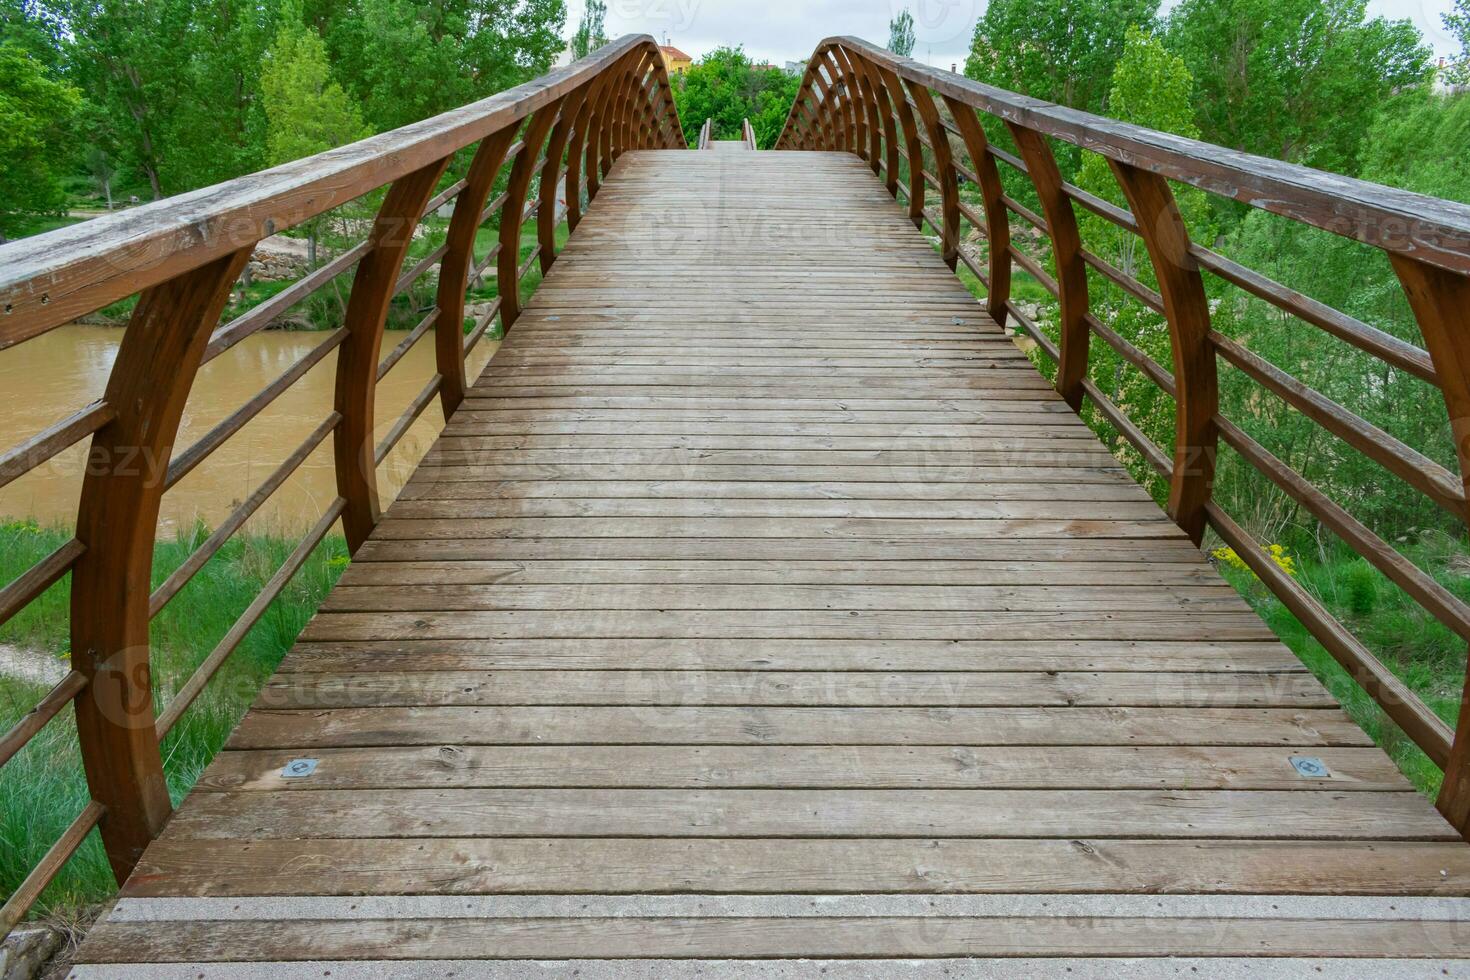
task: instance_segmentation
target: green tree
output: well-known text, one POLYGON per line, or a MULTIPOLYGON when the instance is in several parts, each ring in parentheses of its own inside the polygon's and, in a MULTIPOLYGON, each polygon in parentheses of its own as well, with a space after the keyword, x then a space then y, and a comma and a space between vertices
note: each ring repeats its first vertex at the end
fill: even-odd
POLYGON ((891 52, 902 57, 907 57, 911 55, 915 44, 914 18, 906 6, 889 23, 890 32, 887 47, 891 52))
POLYGON ((76 159, 70 122, 83 101, 75 88, 52 77, 43 64, 18 43, 0 43, 0 161, 0 233, 13 234, 19 217, 28 214, 55 212, 65 204, 59 180, 76 159))
POLYGON ((741 47, 720 47, 709 53, 674 82, 675 100, 687 142, 693 145, 705 120, 712 119, 714 139, 740 139, 742 120, 749 119, 756 132, 758 146, 765 148, 773 146, 794 100, 800 80, 777 69, 756 70, 741 47))
POLYGON ((1470 84, 1470 0, 1457 0, 1452 13, 1442 15, 1443 24, 1457 39, 1461 48, 1459 55, 1451 67, 1449 75, 1451 81, 1460 84, 1470 84))
POLYGON ((285 17, 300 18, 295 9, 282 10, 278 0, 216 0, 191 7, 185 40, 186 54, 178 58, 175 77, 183 94, 162 126, 161 139, 168 151, 163 160, 162 175, 165 188, 170 192, 204 186, 262 169, 268 163, 267 120, 261 100, 261 73, 266 53, 285 17))
POLYGON ((1366 0, 1183 0, 1168 17, 1166 42, 1187 64, 1198 85, 1197 119, 1206 140, 1234 148, 1348 174, 1355 174, 1360 137, 1391 93, 1423 82, 1427 76, 1429 51, 1410 22, 1366 18, 1366 0))
POLYGON ((181 53, 189 52, 189 4, 184 0, 57 0, 53 11, 71 27, 66 53, 69 70, 92 102, 113 122, 126 166, 138 172, 146 181, 155 200, 165 194, 163 171, 167 154, 165 131, 184 94, 179 83, 181 53))
POLYGON ((284 26, 270 47, 266 64, 260 76, 265 111, 269 122, 268 149, 270 164, 283 163, 355 141, 369 135, 360 111, 337 82, 331 80, 325 44, 317 34, 304 26, 298 24, 284 26))
POLYGON ((608 40, 605 33, 606 4, 600 0, 588 0, 583 12, 577 31, 573 36, 571 47, 574 58, 579 59, 586 57, 589 53, 607 44, 608 40))
MULTIPOLYGON (((319 35, 299 22, 284 26, 271 46, 261 78, 264 106, 269 123, 269 161, 277 165, 361 139, 370 134, 359 110, 339 84, 331 80, 325 44, 319 35)), ((321 227, 320 217, 308 223, 309 264, 317 265, 317 245, 321 227)))
MULTIPOLYGON (((1132 26, 1126 32, 1123 52, 1114 70, 1107 99, 1109 115, 1126 122, 1191 138, 1199 135, 1193 120, 1193 80, 1182 59, 1167 50, 1156 35, 1132 26)), ((1105 344, 1094 345, 1090 359, 1093 378, 1116 404, 1127 406, 1129 416, 1160 446, 1171 446, 1174 423, 1174 403, 1152 381, 1128 364, 1105 344)), ((1091 304, 1101 319, 1164 366, 1171 365, 1172 353, 1168 323, 1101 275, 1089 271, 1091 304)), ((1078 219, 1086 248, 1154 289, 1158 281, 1140 238, 1085 210, 1078 219)), ((1085 153, 1077 180, 1080 186, 1122 207, 1128 206, 1106 159, 1097 153, 1085 153)), ((1175 186, 1176 201, 1196 240, 1212 240, 1209 203, 1203 191, 1185 186, 1175 186)), ((1161 492, 1155 474, 1120 433, 1113 430, 1100 415, 1088 420, 1127 462, 1139 480, 1161 492)))
POLYGON ((547 72, 564 48, 563 32, 566 16, 565 0, 353 0, 333 6, 324 4, 306 8, 309 19, 321 23, 335 74, 362 107, 366 121, 377 131, 393 129, 485 97, 547 72))
POLYGON ((1153 24, 1159 0, 992 0, 976 25, 965 72, 969 77, 1030 96, 1094 112, 1104 111, 1113 68, 1122 55, 1127 28, 1153 24))

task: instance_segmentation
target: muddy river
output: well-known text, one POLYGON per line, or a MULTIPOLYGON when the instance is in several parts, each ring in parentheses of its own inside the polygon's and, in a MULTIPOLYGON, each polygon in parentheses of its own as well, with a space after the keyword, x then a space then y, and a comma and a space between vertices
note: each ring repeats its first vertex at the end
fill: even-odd
MULTIPOLYGON (((160 524, 163 531, 201 519, 212 527, 232 511, 322 420, 333 404, 336 356, 332 353, 164 496, 160 524)), ((59 329, 0 353, 0 452, 12 446, 101 395, 123 334, 118 328, 71 325, 59 329)), ((176 448, 186 447, 288 369, 326 337, 322 332, 265 331, 251 336, 204 367, 193 388, 176 448)), ((0 490, 0 519, 33 518, 43 523, 74 524, 87 440, 0 490)), ((335 493, 330 437, 252 519, 251 528, 297 529, 316 520, 335 493)), ((432 336, 425 336, 377 387, 377 432, 380 439, 434 372, 432 336)), ((443 424, 437 401, 429 407, 378 471, 384 506, 391 501, 443 424)), ((477 346, 469 366, 473 378, 497 345, 487 340, 477 346)), ((381 345, 385 356, 404 335, 389 332, 381 345)))

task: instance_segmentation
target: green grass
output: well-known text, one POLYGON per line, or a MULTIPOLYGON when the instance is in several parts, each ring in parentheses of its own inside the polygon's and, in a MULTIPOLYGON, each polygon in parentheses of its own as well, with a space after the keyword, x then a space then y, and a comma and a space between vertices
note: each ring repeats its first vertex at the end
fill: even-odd
MULTIPOLYGON (((1295 556, 1296 578, 1447 723, 1454 726, 1466 670, 1465 643, 1362 559, 1343 550, 1326 556, 1295 556)), ((1220 562, 1220 570, 1285 644, 1318 676, 1351 716, 1389 754, 1420 792, 1432 797, 1438 792, 1442 774, 1299 622, 1293 614, 1252 575, 1220 562)), ((1462 600, 1470 601, 1470 558, 1461 544, 1445 535, 1427 534, 1416 543, 1400 545, 1402 552, 1462 600)))
POLYGON ((85 219, 62 215, 27 215, 15 218, 8 237, 15 239, 29 237, 76 224, 85 219))
MULTIPOLYGON (((317 549, 167 738, 162 749, 170 793, 177 803, 220 747, 336 579, 347 560, 344 541, 329 536, 317 549)), ((167 702, 295 547, 297 537, 267 531, 237 538, 225 546, 154 620, 151 632, 156 706, 167 702)), ((0 769, 0 892, 11 893, 88 800, 70 711, 55 718, 24 750, 0 769)), ((95 831, 42 897, 32 914, 68 914, 111 897, 116 888, 95 831)), ((63 580, 0 629, 0 642, 66 660, 68 640, 69 583, 63 580)), ((0 584, 7 583, 69 537, 66 532, 21 520, 0 524, 0 584)), ((0 724, 7 729, 41 698, 48 685, 0 677, 0 724)), ((198 526, 156 546, 153 585, 158 584, 202 542, 208 531, 198 526)))

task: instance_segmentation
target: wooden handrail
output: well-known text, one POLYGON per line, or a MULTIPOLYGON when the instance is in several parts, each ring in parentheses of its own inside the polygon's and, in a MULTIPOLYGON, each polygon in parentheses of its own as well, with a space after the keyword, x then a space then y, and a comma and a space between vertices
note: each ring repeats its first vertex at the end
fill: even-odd
MULTIPOLYGON (((251 176, 0 246, 0 350, 139 293, 103 398, 0 453, 0 485, 21 477, 71 445, 92 437, 74 538, 0 590, 0 619, 17 613, 70 573, 72 672, 3 737, 1 765, 72 703, 92 802, 3 908, 4 929, 15 924, 96 823, 115 876, 122 882, 171 813, 158 741, 181 717, 338 520, 353 551, 370 535, 378 517, 378 468, 437 395, 447 419, 465 395, 467 357, 498 315, 508 328, 519 309, 521 282, 533 262, 554 263, 558 186, 586 162, 589 199, 597 193, 595 178, 628 148, 684 148, 670 86, 653 38, 630 35, 542 78, 449 113, 251 176), (331 435, 338 493, 321 517, 156 719, 154 715, 148 623, 331 435), (334 410, 151 596, 148 591, 161 498, 334 350, 337 354, 334 410), (353 280, 343 323, 299 361, 180 453, 174 442, 199 367, 349 273, 353 280), (367 237, 221 326, 221 313, 257 241, 386 188, 367 237), (435 372, 382 439, 374 439, 374 404, 378 383, 431 330, 435 336, 435 372), (380 354, 390 303, 438 268, 435 303, 385 359, 380 354), (498 263, 500 295, 465 337, 465 294, 492 261, 498 263), (455 208, 442 244, 415 238, 416 228, 451 201, 455 208), (502 243, 477 263, 473 246, 484 222, 497 219, 502 243), (539 242, 523 263, 518 252, 522 225, 536 218, 539 242), (460 150, 476 150, 466 173, 445 176, 460 150), (506 164, 512 168, 507 193, 485 205, 506 164)), ((567 196, 582 195, 573 176, 567 196)))
POLYGON ((934 228, 945 260, 956 259, 986 287, 988 308, 997 323, 1011 318, 1057 366, 1056 388, 1075 409, 1087 401, 1169 482, 1169 513, 1196 543, 1212 527, 1445 774, 1438 808, 1470 839, 1470 673, 1463 691, 1459 727, 1454 732, 1295 580, 1281 571, 1211 495, 1216 444, 1220 437, 1244 461, 1293 498, 1432 615, 1462 636, 1470 636, 1470 608, 1219 413, 1216 373, 1221 360, 1421 492, 1464 524, 1470 518, 1470 207, 1177 137, 1012 93, 903 58, 854 37, 831 37, 817 45, 776 148, 852 151, 870 163, 916 224, 934 228), (1202 277, 1206 272, 1440 389, 1452 423, 1460 472, 1455 475, 1214 329, 1202 277), (1422 349, 1309 298, 1190 240, 1169 183, 1174 180, 1386 251, 1426 341, 1422 349), (1176 402, 1173 460, 1088 377, 1090 339, 1095 334, 1176 402), (1167 370, 1093 314, 1088 293, 1088 269, 1166 320, 1174 369, 1167 370), (1081 240, 1074 204, 1144 240, 1158 289, 1089 252, 1081 240), (1127 210, 1063 180, 1049 147, 1052 138, 1103 156, 1128 206, 1127 210), (1018 266, 1059 299, 1060 345, 1022 314, 1010 296, 1010 276, 1018 266), (1014 214, 1050 241, 1052 273, 1012 242, 1007 214, 1014 214), (1003 191, 996 164, 1004 164, 1031 182, 1044 213, 1037 215, 1003 191), (962 221, 987 241, 989 266, 950 249, 962 221), (990 144, 978 120, 983 112, 1010 132, 1020 156, 990 144), (984 214, 956 199, 949 187, 961 176, 979 189, 984 214), (937 209, 925 206, 925 187, 938 191, 937 209), (867 145, 851 136, 861 118, 867 145), (933 113, 937 96, 950 118, 933 113))

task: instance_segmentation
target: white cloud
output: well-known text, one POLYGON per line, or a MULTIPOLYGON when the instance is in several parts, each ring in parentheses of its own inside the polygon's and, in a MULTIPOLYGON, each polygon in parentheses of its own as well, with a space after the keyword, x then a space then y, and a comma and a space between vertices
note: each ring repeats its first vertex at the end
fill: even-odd
MULTIPOLYGON (((696 58, 721 45, 742 45, 756 61, 805 61, 822 38, 837 34, 853 34, 879 44, 886 43, 889 19, 905 5, 915 14, 917 42, 913 57, 942 68, 963 64, 975 23, 987 0, 737 0, 608 0, 607 30, 610 37, 631 33, 649 33, 662 40, 666 34, 671 42, 696 58)), ((1439 16, 1451 8, 1453 0, 1368 0, 1370 14, 1411 19, 1439 55, 1455 54, 1453 41, 1444 32, 1439 16)), ((568 33, 574 30, 583 8, 583 0, 568 0, 568 33)), ((1178 0, 1164 0, 1165 10, 1178 0)))

